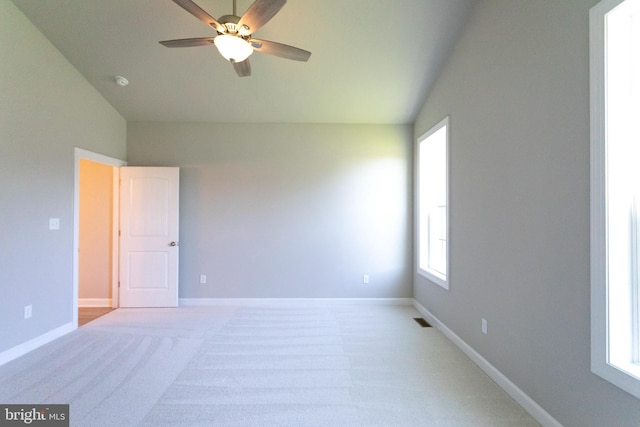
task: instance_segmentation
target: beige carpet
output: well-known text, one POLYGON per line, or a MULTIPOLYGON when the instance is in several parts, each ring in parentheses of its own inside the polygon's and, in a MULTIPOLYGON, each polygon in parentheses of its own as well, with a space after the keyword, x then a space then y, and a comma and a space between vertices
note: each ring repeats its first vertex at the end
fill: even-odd
POLYGON ((69 403, 73 426, 489 426, 538 426, 536 422, 436 329, 421 327, 412 319, 420 315, 413 307, 334 304, 307 306, 274 304, 257 306, 183 307, 176 309, 119 309, 62 338, 0 368, 0 403, 69 403))

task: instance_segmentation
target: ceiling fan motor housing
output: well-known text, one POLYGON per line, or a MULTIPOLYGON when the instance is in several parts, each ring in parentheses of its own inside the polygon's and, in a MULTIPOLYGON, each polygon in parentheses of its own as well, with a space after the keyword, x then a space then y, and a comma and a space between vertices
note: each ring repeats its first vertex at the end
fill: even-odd
MULTIPOLYGON (((218 21, 226 28, 228 34, 241 36, 238 34, 240 27, 237 25, 241 18, 235 15, 225 15, 220 17, 218 21)), ((245 30, 250 30, 245 24, 245 30)))

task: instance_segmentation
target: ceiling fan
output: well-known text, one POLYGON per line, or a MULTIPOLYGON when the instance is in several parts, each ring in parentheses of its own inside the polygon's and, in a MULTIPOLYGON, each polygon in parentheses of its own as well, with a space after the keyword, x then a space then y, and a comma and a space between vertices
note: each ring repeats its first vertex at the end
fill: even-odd
POLYGON ((285 4, 287 0, 256 0, 247 10, 242 17, 236 16, 236 0, 233 0, 233 14, 223 16, 216 20, 191 0, 172 0, 177 4, 201 21, 216 30, 217 35, 210 37, 205 37, 160 41, 159 43, 167 47, 187 47, 202 46, 214 44, 218 49, 222 56, 231 62, 238 76, 242 77, 251 76, 251 69, 249 58, 254 50, 288 59, 305 62, 309 59, 311 53, 307 51, 291 46, 271 41, 253 38, 252 34, 270 20, 285 4))

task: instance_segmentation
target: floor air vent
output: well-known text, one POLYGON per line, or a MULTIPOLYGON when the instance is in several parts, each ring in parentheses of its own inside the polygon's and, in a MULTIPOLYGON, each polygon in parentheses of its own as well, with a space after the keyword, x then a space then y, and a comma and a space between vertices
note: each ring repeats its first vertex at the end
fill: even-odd
POLYGON ((425 327, 431 327, 431 325, 423 318, 414 318, 414 319, 420 326, 425 327))

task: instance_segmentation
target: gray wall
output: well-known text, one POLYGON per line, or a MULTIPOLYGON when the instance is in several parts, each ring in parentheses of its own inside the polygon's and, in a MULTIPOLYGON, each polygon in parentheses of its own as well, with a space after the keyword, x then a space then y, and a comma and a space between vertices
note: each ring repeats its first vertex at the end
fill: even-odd
POLYGON ((37 30, 10 1, 0 1, 0 183, 0 235, 2 239, 0 252, 0 353, 72 321, 72 283, 74 156, 74 146, 80 147, 114 157, 123 158, 126 154, 126 122, 37 30), (48 231, 48 221, 50 217, 60 218, 62 228, 58 231, 48 231), (23 320, 24 305, 33 305, 33 318, 23 320))
POLYGON ((588 10, 597 0, 543 1, 486 0, 480 3, 414 125, 415 139, 445 116, 451 114, 451 167, 450 188, 451 230, 451 290, 447 292, 415 274, 415 298, 565 426, 637 426, 640 421, 640 401, 590 373, 589 192, 589 111, 588 10), (481 335, 481 317, 488 319, 488 335, 481 335))
POLYGON ((305 125, 169 123, 128 123, 128 165, 164 165, 181 167, 180 224, 180 298, 247 298, 270 297, 277 298, 412 297, 411 188, 411 127, 382 125, 305 125), (207 285, 198 284, 200 273, 209 276, 207 285), (362 274, 370 274, 370 284, 363 284, 362 274))

